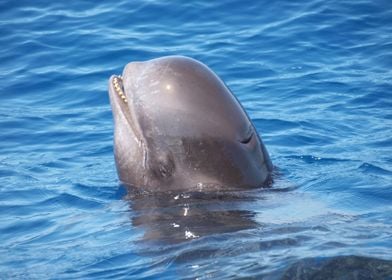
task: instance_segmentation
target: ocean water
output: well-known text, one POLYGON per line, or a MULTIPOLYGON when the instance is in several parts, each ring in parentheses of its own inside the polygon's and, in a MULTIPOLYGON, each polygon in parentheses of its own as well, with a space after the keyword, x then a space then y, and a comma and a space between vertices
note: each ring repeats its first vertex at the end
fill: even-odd
POLYGON ((387 0, 235 1, 163 1, 159 0, 133 1, 3 1, 0 6, 0 279, 280 279, 392 279, 392 2, 387 0), (121 73, 125 63, 176 54, 189 56, 204 62, 223 79, 242 103, 263 139, 279 174, 271 188, 229 193, 171 193, 156 195, 130 195, 118 181, 113 158, 113 125, 107 90, 108 76, 121 73))

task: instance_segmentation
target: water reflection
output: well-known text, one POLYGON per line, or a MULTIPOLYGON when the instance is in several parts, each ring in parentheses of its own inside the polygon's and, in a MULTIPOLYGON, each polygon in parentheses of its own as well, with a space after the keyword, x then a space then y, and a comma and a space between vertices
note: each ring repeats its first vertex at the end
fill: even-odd
POLYGON ((171 243, 176 243, 199 238, 206 236, 217 234, 233 232, 259 227, 261 225, 254 220, 256 213, 249 210, 246 203, 256 198, 248 192, 214 192, 204 193, 200 192, 184 193, 169 193, 141 194, 130 190, 126 198, 129 200, 132 214, 132 224, 136 227, 141 227, 145 231, 144 236, 144 240, 164 241, 171 243))
MULTIPOLYGON (((316 198, 297 192, 288 184, 279 184, 272 189, 263 189, 225 192, 159 193, 139 193, 129 190, 126 198, 129 202, 132 227, 143 232, 143 237, 138 238, 139 254, 144 257, 152 258, 155 267, 163 267, 168 279, 172 279, 180 275, 190 275, 190 278, 236 278, 241 275, 245 278, 250 275, 256 279, 371 279, 389 279, 392 267, 392 261, 371 257, 354 255, 345 256, 342 252, 350 250, 351 244, 346 241, 352 239, 352 232, 377 232, 377 236, 384 236, 388 234, 380 232, 380 225, 374 224, 358 224, 358 218, 347 214, 332 213, 326 205, 320 204, 316 198), (229 270, 221 270, 228 258, 235 260, 236 265, 229 270), (312 250, 306 250, 309 243, 314 244, 312 250)), ((358 245, 361 240, 356 237, 358 245)))

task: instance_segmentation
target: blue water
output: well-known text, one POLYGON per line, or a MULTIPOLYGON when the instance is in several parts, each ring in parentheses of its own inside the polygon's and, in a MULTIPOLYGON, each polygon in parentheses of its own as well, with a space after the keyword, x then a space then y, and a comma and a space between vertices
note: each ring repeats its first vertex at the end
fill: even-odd
POLYGON ((258 279, 392 279, 392 2, 387 0, 291 1, 139 1, 19 1, 0 1, 0 279, 113 279, 224 279, 246 277, 258 279), (130 195, 118 182, 113 156, 113 125, 106 84, 110 75, 120 74, 125 63, 173 54, 188 55, 205 63, 223 79, 239 99, 254 122, 279 172, 271 189, 230 193, 201 194, 174 193, 139 196, 130 195))

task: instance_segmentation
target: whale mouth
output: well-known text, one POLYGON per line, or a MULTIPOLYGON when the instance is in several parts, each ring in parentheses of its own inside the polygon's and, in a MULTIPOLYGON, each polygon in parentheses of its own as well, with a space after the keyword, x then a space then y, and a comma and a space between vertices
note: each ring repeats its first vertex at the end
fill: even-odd
POLYGON ((132 123, 132 118, 129 105, 130 105, 129 102, 128 98, 124 89, 122 76, 118 75, 112 75, 109 80, 109 95, 112 107, 112 110, 115 115, 120 115, 124 117, 126 121, 130 124, 132 123))
POLYGON ((119 74, 119 76, 114 76, 112 80, 111 81, 114 89, 117 94, 121 99, 123 102, 128 103, 128 101, 124 93, 124 91, 122 78, 119 74))
POLYGON ((142 132, 138 124, 137 117, 133 108, 133 104, 132 100, 126 91, 124 87, 123 77, 120 75, 112 75, 109 80, 109 96, 113 114, 115 123, 115 127, 120 127, 121 129, 125 129, 132 134, 135 138, 139 142, 143 141, 143 137, 142 132))

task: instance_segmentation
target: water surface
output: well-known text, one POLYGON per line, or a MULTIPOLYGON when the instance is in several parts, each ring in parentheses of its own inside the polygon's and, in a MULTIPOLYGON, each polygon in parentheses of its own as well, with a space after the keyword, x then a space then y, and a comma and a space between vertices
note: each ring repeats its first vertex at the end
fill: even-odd
POLYGON ((212 278, 319 279, 391 279, 392 271, 392 132, 392 3, 383 0, 335 1, 191 1, 145 1, 59 1, 1 1, 0 6, 0 85, 0 255, 0 279, 103 279, 108 278, 141 279, 208 279, 212 278), (226 193, 170 193, 144 196, 129 194, 118 182, 113 158, 112 135, 113 125, 107 90, 107 80, 111 74, 119 74, 127 62, 176 54, 191 56, 208 65, 226 82, 246 109, 263 139, 280 174, 271 189, 226 193))

